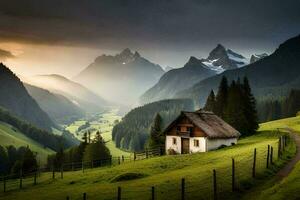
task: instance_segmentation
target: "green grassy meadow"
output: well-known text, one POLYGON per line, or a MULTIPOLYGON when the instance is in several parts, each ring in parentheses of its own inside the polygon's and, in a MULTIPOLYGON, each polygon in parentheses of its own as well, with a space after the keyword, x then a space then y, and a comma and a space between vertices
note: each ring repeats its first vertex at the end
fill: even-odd
MULTIPOLYGON (((212 170, 216 169, 217 173, 218 187, 218 194, 224 197, 229 197, 233 195, 231 192, 231 168, 232 158, 235 158, 236 168, 236 187, 243 188, 252 183, 251 173, 254 148, 257 148, 257 172, 258 176, 270 173, 270 170, 266 170, 266 157, 267 145, 272 145, 277 153, 278 139, 279 136, 277 132, 268 132, 266 131, 247 138, 241 139, 237 145, 206 153, 199 153, 188 155, 164 156, 139 161, 123 163, 113 167, 107 167, 87 170, 83 173, 82 171, 64 173, 64 179, 60 179, 58 174, 55 180, 51 180, 52 174, 50 173, 43 174, 38 180, 38 186, 32 186, 32 178, 28 179, 28 186, 21 190, 11 191, 0 197, 0 199, 21 199, 25 200, 38 199, 51 199, 55 200, 66 199, 67 194, 72 199, 82 199, 82 193, 86 192, 88 199, 115 199, 118 185, 122 187, 122 199, 149 199, 151 186, 155 186, 155 194, 157 199, 180 199, 180 187, 181 179, 185 178, 187 199, 212 199, 212 170)), ((292 144, 288 151, 295 151, 292 144)), ((277 156, 274 152, 274 159, 276 160, 277 156)))
POLYGON ((0 144, 1 146, 5 146, 12 145, 16 147, 25 146, 26 148, 27 144, 33 152, 38 152, 38 162, 39 160, 41 165, 45 164, 47 160, 47 156, 54 153, 55 152, 48 148, 45 148, 41 145, 35 141, 29 138, 10 125, 3 122, 0 122, 0 144))
MULTIPOLYGON (((90 121, 90 127, 87 129, 90 129, 92 133, 92 139, 93 137, 97 131, 100 131, 103 138, 106 142, 106 146, 109 148, 110 152, 113 157, 125 156, 127 157, 131 156, 132 153, 122 150, 116 147, 114 142, 112 140, 112 130, 115 120, 119 120, 122 118, 121 117, 117 115, 117 111, 118 110, 114 109, 112 110, 98 115, 97 119, 95 120, 90 121)), ((74 122, 65 128, 73 134, 79 139, 81 139, 85 130, 79 132, 77 131, 80 126, 86 123, 86 120, 82 119, 74 122)))
MULTIPOLYGON (((300 185, 300 163, 298 162, 293 170, 289 176, 285 178, 280 182, 279 182, 275 180, 271 180, 266 184, 268 188, 257 188, 250 194, 246 196, 246 199, 252 199, 253 197, 253 193, 255 193, 255 198, 258 200, 262 200, 267 198, 270 199, 275 200, 286 199, 290 200, 299 199, 300 197, 299 191, 300 185)), ((298 133, 300 134, 300 116, 296 116, 298 117, 293 117, 274 121, 261 124, 260 130, 274 130, 278 128, 286 127, 290 128, 294 130, 298 133)))

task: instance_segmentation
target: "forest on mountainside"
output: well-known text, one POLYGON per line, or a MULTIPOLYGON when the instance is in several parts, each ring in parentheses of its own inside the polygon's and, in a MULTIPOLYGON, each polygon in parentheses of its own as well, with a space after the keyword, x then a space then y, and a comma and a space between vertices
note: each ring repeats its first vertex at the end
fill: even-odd
POLYGON ((26 122, 14 116, 7 111, 1 108, 0 109, 0 121, 2 121, 8 123, 28 137, 34 140, 44 146, 56 151, 61 147, 67 148, 72 146, 73 142, 64 138, 64 137, 52 134, 47 131, 38 128, 33 125, 26 122))
POLYGON ((292 117, 296 115, 299 110, 300 112, 300 90, 293 90, 295 89, 291 90, 288 96, 279 98, 268 98, 260 100, 257 105, 259 121, 263 122, 270 121, 282 118, 292 117))
POLYGON ((149 138, 150 127, 157 113, 159 113, 162 119, 161 126, 161 131, 173 120, 179 115, 181 111, 194 111, 194 106, 193 101, 189 99, 174 99, 172 100, 164 100, 155 102, 136 108, 132 110, 123 118, 121 122, 114 126, 112 134, 112 137, 115 142, 117 147, 133 151, 139 151, 143 149, 146 143, 149 138))

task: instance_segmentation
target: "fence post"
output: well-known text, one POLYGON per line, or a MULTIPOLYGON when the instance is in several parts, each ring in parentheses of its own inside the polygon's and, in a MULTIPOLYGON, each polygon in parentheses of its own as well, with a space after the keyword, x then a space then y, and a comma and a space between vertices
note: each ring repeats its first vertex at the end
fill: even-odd
POLYGON ((267 156, 266 164, 266 168, 269 168, 269 164, 270 154, 270 145, 268 145, 267 156))
POLYGON ((152 186, 151 193, 151 200, 154 200, 155 198, 155 188, 156 187, 152 186))
POLYGON ((83 200, 86 200, 86 195, 87 197, 86 193, 83 193, 83 200))
POLYGON ((84 162, 82 160, 82 173, 84 173, 84 162))
POLYGON ((281 136, 282 138, 281 142, 282 140, 282 152, 284 152, 285 148, 285 144, 284 146, 285 141, 285 137, 283 136, 281 136))
POLYGON ((216 200, 217 200, 217 180, 216 175, 216 171, 214 168, 213 173, 213 199, 216 200))
POLYGON ((37 172, 35 172, 34 177, 34 185, 38 184, 37 183, 37 172))
POLYGON ((253 162, 252 173, 252 177, 255 178, 256 174, 256 148, 254 149, 253 162))
POLYGON ((110 167, 112 164, 112 156, 110 156, 110 167))
POLYGON ((122 162, 124 162, 124 155, 122 155, 122 162))
POLYGON ((279 137, 278 146, 278 160, 281 156, 281 137, 279 137))
POLYGON ((62 164, 61 171, 61 179, 63 179, 63 174, 64 168, 63 170, 63 166, 62 164))
POLYGON ((117 200, 121 200, 121 187, 118 187, 117 196, 117 200))
POLYGON ((233 157, 232 159, 232 191, 236 190, 235 189, 235 161, 233 157))
POLYGON ((22 180, 23 182, 22 177, 22 173, 21 171, 20 177, 19 188, 22 189, 22 180))
POLYGON ((146 160, 148 157, 148 148, 146 148, 145 152, 146 156, 146 160))
POLYGON ((270 164, 273 165, 273 147, 271 146, 270 160, 270 164))
POLYGON ((160 156, 164 155, 163 154, 163 147, 160 147, 160 156))
POLYGON ((134 162, 136 159, 136 152, 134 152, 134 162))
POLYGON ((74 171, 74 162, 72 162, 72 171, 74 171))
POLYGON ((52 179, 55 179, 55 173, 54 166, 52 166, 52 179))
POLYGON ((287 142, 288 136, 285 136, 285 146, 287 146, 287 142))
POLYGON ((182 178, 181 183, 181 200, 184 200, 185 198, 185 178, 182 178))
POLYGON ((91 167, 93 170, 94 166, 94 160, 91 160, 91 167))
POLYGON ((3 180, 3 192, 6 192, 6 177, 4 177, 3 180))
POLYGON ((121 164, 121 160, 119 156, 118 158, 118 164, 120 165, 121 164))
POLYGON ((66 200, 69 200, 70 199, 68 195, 66 198, 66 200))

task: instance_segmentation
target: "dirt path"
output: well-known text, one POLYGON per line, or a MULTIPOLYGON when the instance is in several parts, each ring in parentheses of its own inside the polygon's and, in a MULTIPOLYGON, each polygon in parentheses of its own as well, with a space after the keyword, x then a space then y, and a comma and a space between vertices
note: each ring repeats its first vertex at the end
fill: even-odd
POLYGON ((277 172, 277 177, 280 179, 282 179, 286 177, 290 174, 294 167, 300 159, 300 138, 299 134, 295 133, 292 129, 288 129, 288 132, 289 130, 291 136, 295 141, 297 150, 296 153, 295 157, 284 166, 281 170, 277 172))

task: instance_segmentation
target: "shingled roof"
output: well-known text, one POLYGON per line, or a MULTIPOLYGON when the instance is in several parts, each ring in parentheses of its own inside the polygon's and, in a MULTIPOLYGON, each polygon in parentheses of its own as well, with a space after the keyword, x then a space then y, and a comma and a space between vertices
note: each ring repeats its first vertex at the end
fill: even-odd
POLYGON ((165 132, 167 131, 175 125, 177 120, 179 120, 182 116, 186 116, 193 124, 201 129, 206 134, 208 138, 232 138, 239 137, 241 134, 235 129, 219 117, 213 113, 207 111, 199 110, 195 112, 181 112, 181 115, 166 128, 165 132))

